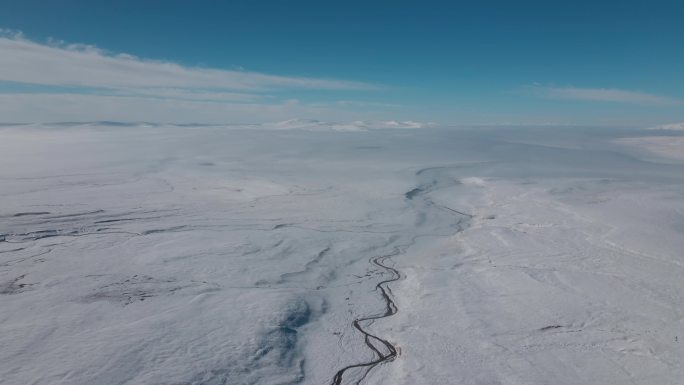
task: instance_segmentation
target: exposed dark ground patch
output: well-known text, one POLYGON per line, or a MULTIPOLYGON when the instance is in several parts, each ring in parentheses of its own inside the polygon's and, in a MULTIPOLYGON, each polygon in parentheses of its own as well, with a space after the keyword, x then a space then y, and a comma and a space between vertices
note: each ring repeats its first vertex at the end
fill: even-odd
POLYGON ((9 295, 18 294, 25 291, 30 290, 31 286, 36 285, 29 283, 22 283, 18 282, 25 278, 25 274, 17 277, 9 281, 0 284, 0 295, 9 295))
POLYGON ((101 301, 106 301, 119 304, 126 306, 136 302, 144 301, 149 298, 166 295, 171 295, 183 289, 196 288, 202 287, 206 290, 217 289, 207 282, 194 281, 184 282, 171 278, 161 279, 146 275, 134 275, 128 278, 101 286, 79 300, 86 303, 101 301))
POLYGON ((39 215, 47 215, 51 213, 49 212, 21 212, 19 213, 13 214, 13 217, 34 216, 39 215))

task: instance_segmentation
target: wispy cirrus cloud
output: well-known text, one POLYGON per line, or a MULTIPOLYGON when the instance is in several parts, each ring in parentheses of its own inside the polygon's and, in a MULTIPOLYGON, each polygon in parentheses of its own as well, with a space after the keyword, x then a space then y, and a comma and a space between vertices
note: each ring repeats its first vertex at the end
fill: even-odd
POLYGON ((535 85, 526 87, 526 89, 536 96, 541 98, 563 100, 572 100, 623 103, 645 105, 655 105, 668 106, 680 104, 684 104, 683 100, 673 98, 649 93, 617 89, 603 88, 554 87, 549 87, 535 85))
POLYGON ((5 35, 0 40, 0 80, 56 86, 79 86, 109 88, 177 88, 224 89, 248 91, 259 91, 289 88, 345 90, 367 90, 377 88, 376 86, 360 82, 302 77, 289 77, 250 72, 184 66, 171 62, 148 60, 125 54, 112 54, 93 46, 78 44, 67 44, 53 40, 47 44, 41 44, 25 39, 21 34, 5 35))
POLYGON ((0 29, 0 114, 3 120, 14 121, 87 120, 126 120, 226 122, 235 120, 244 122, 288 118, 295 116, 319 116, 324 113, 338 115, 340 111, 331 111, 331 106, 294 102, 293 94, 308 90, 339 92, 364 92, 383 88, 376 85, 354 81, 307 77, 283 76, 254 72, 185 66, 174 62, 145 59, 126 54, 115 54, 91 45, 65 43, 54 39, 39 43, 25 38, 21 33, 0 29))

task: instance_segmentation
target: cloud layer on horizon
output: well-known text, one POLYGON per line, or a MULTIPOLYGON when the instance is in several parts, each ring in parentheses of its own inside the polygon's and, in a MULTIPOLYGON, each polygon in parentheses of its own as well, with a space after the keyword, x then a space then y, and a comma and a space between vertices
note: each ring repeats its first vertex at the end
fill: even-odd
POLYGON ((79 44, 68 44, 53 41, 49 44, 40 44, 23 38, 21 34, 0 37, 0 80, 46 85, 61 86, 94 87, 120 89, 135 88, 224 89, 247 91, 260 91, 284 88, 323 89, 340 90, 368 90, 378 88, 367 83, 339 80, 300 77, 289 77, 250 72, 183 66, 172 62, 148 60, 125 54, 111 54, 94 46, 79 44))
POLYGON ((381 89, 377 85, 345 80, 281 76, 252 72, 184 66, 173 62, 149 60, 125 54, 114 54, 90 45, 72 44, 51 40, 43 44, 26 39, 22 34, 0 29, 0 81, 5 83, 5 90, 0 89, 0 112, 5 120, 17 121, 98 120, 144 120, 190 122, 212 122, 232 120, 242 122, 285 119, 302 116, 317 118, 327 114, 340 115, 347 106, 339 103, 312 103, 308 105, 288 95, 294 92, 310 90, 344 92, 364 92, 381 89))

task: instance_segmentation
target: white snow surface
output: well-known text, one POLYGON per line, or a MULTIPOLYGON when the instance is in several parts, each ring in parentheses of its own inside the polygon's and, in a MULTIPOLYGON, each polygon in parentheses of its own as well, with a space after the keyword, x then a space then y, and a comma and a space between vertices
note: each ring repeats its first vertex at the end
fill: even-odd
MULTIPOLYGON (((644 136, 636 130, 517 128, 395 130, 410 123, 362 129, 263 130, 247 127, 116 124, 111 123, 2 126, 0 133, 0 384, 334 384, 337 371, 352 365, 339 378, 339 384, 602 384, 682 385, 684 365, 684 161, 649 157, 619 140, 644 136), (388 342, 367 344, 353 321, 370 315, 382 318, 359 322, 363 330, 388 342), (391 270, 372 263, 378 260, 399 272, 400 279, 375 286, 394 277, 391 270), (357 366, 380 358, 391 357, 372 367, 357 366), (398 311, 391 314, 382 287, 398 311)), ((286 128, 317 125, 299 121, 280 124, 286 128)))

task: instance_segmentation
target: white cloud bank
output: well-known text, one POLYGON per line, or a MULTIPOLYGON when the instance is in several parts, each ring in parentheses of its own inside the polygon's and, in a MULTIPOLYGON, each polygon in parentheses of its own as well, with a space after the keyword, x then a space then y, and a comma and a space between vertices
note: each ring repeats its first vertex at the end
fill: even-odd
POLYGON ((63 93, 53 94, 0 94, 0 122, 30 122, 97 121, 157 122, 164 123, 209 123, 213 124, 232 123, 259 123, 283 120, 303 116, 319 119, 348 120, 350 115, 357 116, 353 112, 333 108, 310 106, 294 100, 288 100, 271 103, 252 102, 248 103, 188 100, 169 98, 103 95, 99 96, 63 93))
POLYGON ((556 87, 530 86, 529 89, 536 95, 540 97, 549 99, 576 100, 624 103, 646 105, 655 105, 670 106, 684 103, 684 101, 668 97, 648 93, 616 89, 596 88, 557 87, 556 87))
POLYGON ((25 122, 106 120, 221 123, 230 122, 260 122, 302 117, 331 119, 348 118, 353 115, 352 107, 344 104, 322 105, 318 103, 306 104, 285 96, 299 90, 327 90, 339 92, 361 92, 381 89, 375 85, 352 81, 303 77, 290 77, 251 72, 185 66, 171 62, 148 60, 125 54, 113 54, 93 46, 52 41, 42 44, 26 39, 19 33, 11 33, 0 29, 0 81, 21 85, 10 90, 0 88, 0 119, 5 122, 25 122), (34 91, 26 92, 27 85, 31 85, 34 91))
POLYGON ((175 88, 224 89, 256 91, 283 88, 297 88, 351 90, 361 90, 374 89, 372 85, 358 82, 311 78, 278 76, 258 73, 182 66, 177 63, 147 60, 124 54, 113 55, 96 47, 78 44, 69 45, 56 43, 45 45, 24 39, 21 35, 0 37, 0 80, 46 85, 115 88, 175 88))
POLYGON ((366 121, 340 122, 330 122, 315 120, 290 119, 289 120, 261 125, 262 128, 273 129, 281 129, 285 130, 292 129, 298 129, 316 131, 365 131, 373 129, 408 129, 425 128, 435 126, 435 123, 430 123, 411 121, 366 121))
POLYGON ((678 123, 674 123, 659 125, 651 127, 647 128, 653 130, 674 130, 678 131, 680 130, 684 131, 684 122, 680 122, 678 123))

